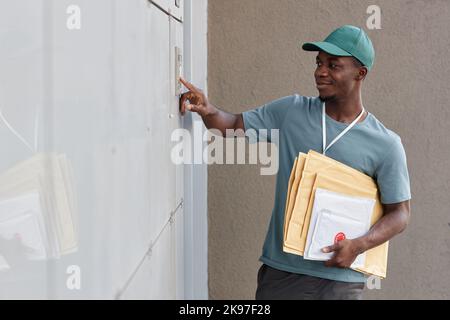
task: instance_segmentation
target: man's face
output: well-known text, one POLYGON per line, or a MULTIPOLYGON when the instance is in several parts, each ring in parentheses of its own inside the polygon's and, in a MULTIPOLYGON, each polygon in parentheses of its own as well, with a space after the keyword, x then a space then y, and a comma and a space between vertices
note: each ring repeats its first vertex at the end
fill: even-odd
POLYGON ((357 89, 355 86, 360 79, 360 71, 362 67, 358 67, 352 57, 343 57, 333 56, 324 52, 320 52, 316 58, 317 67, 314 73, 317 87, 321 100, 328 101, 347 97, 357 89))

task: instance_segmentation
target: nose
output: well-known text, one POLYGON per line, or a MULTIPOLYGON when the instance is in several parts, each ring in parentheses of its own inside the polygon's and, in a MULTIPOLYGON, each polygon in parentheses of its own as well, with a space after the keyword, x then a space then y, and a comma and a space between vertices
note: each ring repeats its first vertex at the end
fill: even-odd
POLYGON ((323 65, 321 66, 317 66, 315 73, 316 77, 320 78, 327 77, 328 75, 328 69, 323 65))

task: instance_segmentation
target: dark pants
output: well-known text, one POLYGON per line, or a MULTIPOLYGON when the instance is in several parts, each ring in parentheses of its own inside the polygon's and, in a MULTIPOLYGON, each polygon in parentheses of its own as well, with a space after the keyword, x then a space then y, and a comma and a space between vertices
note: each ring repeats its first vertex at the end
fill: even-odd
POLYGON ((275 269, 263 264, 258 272, 258 285, 256 293, 256 300, 361 300, 365 283, 353 283, 329 280, 311 276, 287 272, 275 269))

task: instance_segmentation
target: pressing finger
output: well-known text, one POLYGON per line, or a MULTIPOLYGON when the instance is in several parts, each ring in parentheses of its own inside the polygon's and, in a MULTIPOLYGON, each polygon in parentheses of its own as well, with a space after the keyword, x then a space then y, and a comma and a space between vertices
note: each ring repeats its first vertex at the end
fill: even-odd
POLYGON ((198 92, 199 91, 198 88, 197 88, 192 84, 185 80, 181 77, 180 76, 179 80, 185 87, 194 92, 198 92))

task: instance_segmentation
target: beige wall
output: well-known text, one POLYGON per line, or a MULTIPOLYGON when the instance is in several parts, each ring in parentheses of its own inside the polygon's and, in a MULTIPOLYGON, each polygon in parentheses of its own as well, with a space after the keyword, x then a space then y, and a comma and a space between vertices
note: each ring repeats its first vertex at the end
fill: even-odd
MULTIPOLYGON (((322 39, 335 28, 343 24, 353 24, 365 27, 367 5, 376 4, 382 8, 382 29, 368 32, 374 43, 377 56, 374 68, 366 82, 363 96, 365 107, 387 126, 401 136, 407 154, 412 188, 412 220, 407 230, 390 243, 388 278, 381 283, 383 289, 366 292, 366 298, 407 299, 450 299, 450 199, 449 195, 450 177, 449 171, 450 147, 450 65, 448 61, 450 20, 450 1, 442 0, 379 0, 375 1, 357 0, 209 0, 209 23, 208 88, 211 101, 225 110, 237 113, 289 94, 316 95, 313 78, 315 55, 298 49, 301 42, 322 39)), ((259 258, 272 209, 275 177, 261 176, 257 165, 214 165, 209 167, 209 286, 211 299, 253 299, 259 258)))

